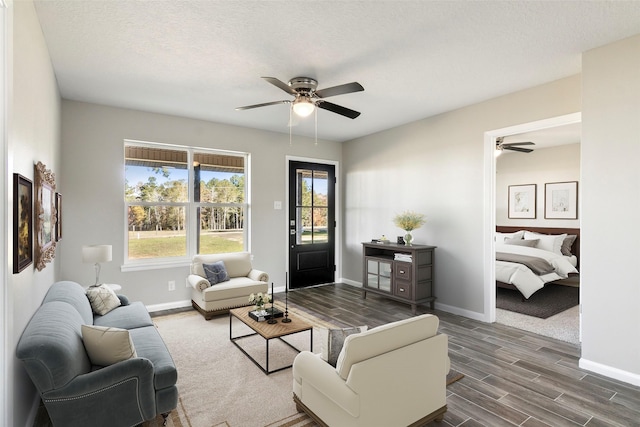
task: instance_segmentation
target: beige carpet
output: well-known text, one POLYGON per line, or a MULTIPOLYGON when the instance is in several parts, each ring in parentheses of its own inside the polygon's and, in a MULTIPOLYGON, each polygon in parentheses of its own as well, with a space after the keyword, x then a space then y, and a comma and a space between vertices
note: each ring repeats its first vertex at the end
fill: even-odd
MULTIPOLYGON (((229 341, 229 315, 223 315, 206 322, 195 310, 153 318, 178 368, 179 409, 172 412, 172 416, 167 425, 175 427, 210 427, 214 426, 243 427, 276 425, 286 416, 297 414, 292 397, 292 373, 290 369, 266 375, 229 341)), ((275 339, 270 345, 270 369, 291 364, 297 353, 275 339)), ((289 309, 290 316, 294 321, 299 316, 303 316, 319 327, 314 327, 314 351, 319 352, 329 324, 312 316, 289 309)), ((241 345, 259 361, 264 361, 264 339, 257 337, 242 339, 241 345)), ((309 332, 304 332, 287 338, 298 348, 309 349, 309 332)), ((234 337, 251 331, 239 322, 234 322, 234 337)), ((144 427, 154 427, 161 424, 161 417, 150 423, 145 423, 144 427)))
MULTIPOLYGON (((286 369, 267 376, 229 341, 229 316, 225 315, 206 321, 195 311, 181 313, 153 318, 159 331, 172 354, 178 370, 178 386, 180 398, 178 409, 172 413, 167 425, 173 427, 311 427, 317 425, 304 414, 297 413, 292 397, 292 369, 286 369)), ((319 327, 314 327, 314 352, 320 352, 326 337, 326 329, 332 325, 307 313, 290 308, 289 312, 292 319, 302 317, 319 327)), ((278 346, 275 339, 270 349, 270 363, 291 364, 296 353, 284 345, 278 346)), ((255 342, 247 338, 241 345, 259 359, 264 356, 264 340, 256 337, 255 342)), ((305 332, 291 337, 290 342, 299 348, 306 349, 309 344, 309 334, 305 332)), ((447 384, 458 380, 464 376, 453 370, 447 378, 447 384)), ((162 420, 160 416, 152 422, 145 423, 143 427, 155 427, 161 425, 162 420)), ((234 322, 234 337, 241 333, 239 322, 234 322)))

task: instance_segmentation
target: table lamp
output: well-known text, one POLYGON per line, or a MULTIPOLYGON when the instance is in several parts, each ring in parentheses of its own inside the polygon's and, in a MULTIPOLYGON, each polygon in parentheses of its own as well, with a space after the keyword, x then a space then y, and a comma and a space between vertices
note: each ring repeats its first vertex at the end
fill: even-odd
POLYGON ((90 246, 83 246, 82 251, 83 263, 94 263, 95 267, 96 277, 94 286, 99 286, 99 276, 101 267, 100 263, 106 262, 110 262, 112 259, 112 245, 92 245, 90 246))

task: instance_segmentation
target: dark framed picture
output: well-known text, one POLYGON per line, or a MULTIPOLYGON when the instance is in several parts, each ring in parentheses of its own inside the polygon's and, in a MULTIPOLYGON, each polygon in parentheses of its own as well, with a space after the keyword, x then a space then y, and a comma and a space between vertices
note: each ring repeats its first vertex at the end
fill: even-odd
POLYGON ((578 181, 545 183, 545 219, 577 219, 578 185, 578 181))
POLYGON ((536 196, 537 188, 536 184, 529 184, 527 185, 510 185, 508 188, 509 193, 508 200, 508 218, 532 219, 536 219, 536 196))
POLYGON ((33 262, 33 182, 20 174, 14 173, 14 199, 13 216, 14 220, 13 247, 13 274, 19 273, 33 262))
POLYGON ((57 221, 56 220, 55 237, 56 242, 61 240, 62 236, 62 195, 59 193, 55 193, 55 206, 57 221))

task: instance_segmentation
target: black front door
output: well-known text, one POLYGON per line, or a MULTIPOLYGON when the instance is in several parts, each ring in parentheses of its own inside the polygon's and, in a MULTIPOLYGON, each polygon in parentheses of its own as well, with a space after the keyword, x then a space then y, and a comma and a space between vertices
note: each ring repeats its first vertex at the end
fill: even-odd
POLYGON ((290 161, 289 167, 289 287, 293 289, 314 285, 334 282, 335 272, 335 165, 290 161))

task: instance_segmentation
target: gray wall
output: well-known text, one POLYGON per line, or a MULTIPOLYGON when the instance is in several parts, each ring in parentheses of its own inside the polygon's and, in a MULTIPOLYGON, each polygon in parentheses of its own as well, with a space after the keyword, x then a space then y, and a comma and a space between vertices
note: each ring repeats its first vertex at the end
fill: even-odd
MULTIPOLYGON (((9 80, 7 85, 9 89, 8 99, 9 117, 8 123, 7 166, 9 172, 7 194, 9 194, 6 230, 8 236, 13 236, 13 194, 12 173, 18 173, 34 181, 34 163, 41 160, 56 176, 56 184, 60 187, 61 166, 60 157, 60 97, 41 29, 32 3, 19 1, 8 6, 8 18, 10 27, 8 45, 9 49, 8 64, 9 80)), ((4 347, 6 366, 1 379, 7 388, 4 403, 6 412, 0 423, 9 426, 24 426, 33 407, 37 402, 33 385, 15 356, 15 348, 24 328, 50 286, 56 278, 60 262, 58 257, 41 271, 36 271, 33 264, 18 274, 13 274, 13 256, 12 245, 8 244, 7 281, 0 284, 3 291, 2 303, 6 311, 2 326, 5 333, 4 347)))
POLYGON ((640 258, 640 249, 637 243, 640 238, 638 223, 640 207, 640 169, 637 164, 640 157, 640 35, 584 53, 583 58, 582 202, 581 256, 582 260, 582 303, 583 337, 581 366, 640 385, 640 311, 638 307, 640 288, 634 267, 640 258))
POLYGON ((188 264, 172 268, 155 267, 138 271, 121 271, 125 255, 124 182, 123 147, 125 139, 242 151, 251 153, 251 220, 250 239, 254 266, 269 273, 275 286, 284 286, 287 250, 286 209, 286 157, 291 156, 336 161, 341 159, 342 145, 334 142, 318 141, 317 146, 311 139, 295 137, 290 145, 288 135, 189 119, 65 100, 62 104, 62 159, 64 195, 63 244, 59 252, 61 261, 61 278, 77 281, 87 285, 93 283, 95 275, 92 265, 82 264, 81 247, 88 244, 113 244, 113 262, 102 264, 101 281, 123 285, 122 293, 135 300, 141 300, 148 306, 170 305, 190 300, 190 289, 185 288, 185 279, 188 273, 188 264), (169 280, 176 281, 176 291, 168 291, 169 280), (274 210, 274 201, 282 201, 283 210, 274 210))
POLYGON ((345 177, 343 276, 354 282, 362 282, 361 243, 382 234, 394 237, 403 233, 391 221, 395 214, 408 208, 427 215, 427 224, 414 232, 414 242, 437 246, 435 261, 435 283, 436 307, 475 318, 484 318, 485 290, 483 280, 486 267, 483 260, 484 208, 489 199, 484 193, 484 172, 487 167, 484 156, 484 133, 488 131, 563 115, 580 111, 580 76, 575 76, 509 95, 348 142, 344 145, 343 166, 345 177))

